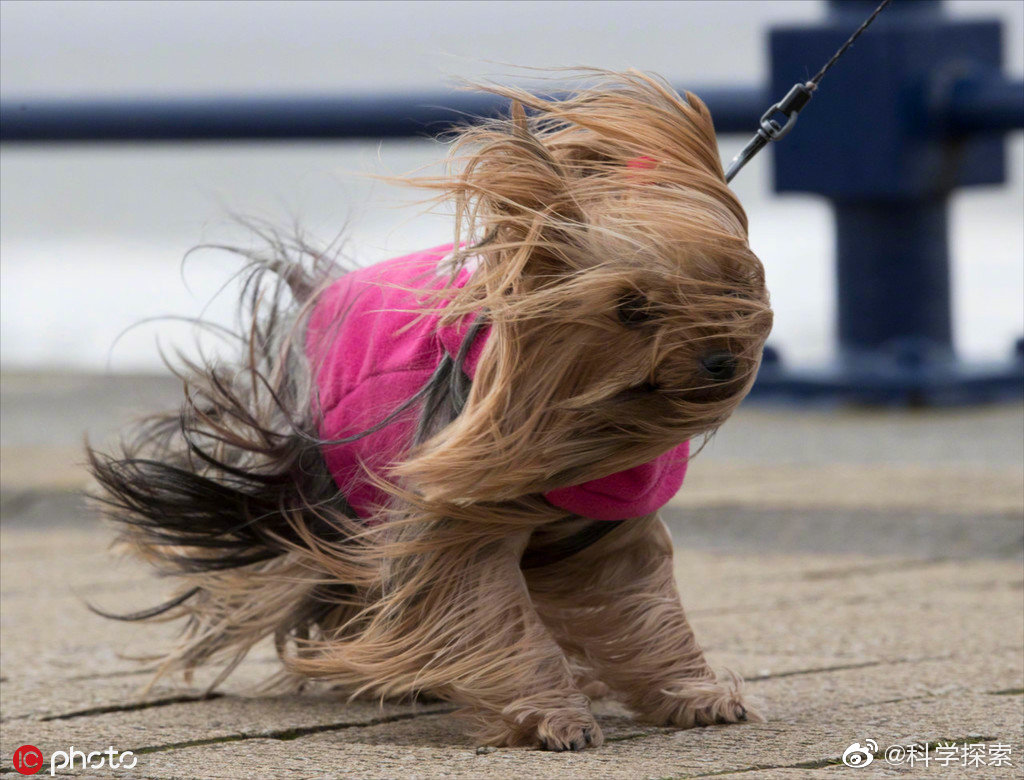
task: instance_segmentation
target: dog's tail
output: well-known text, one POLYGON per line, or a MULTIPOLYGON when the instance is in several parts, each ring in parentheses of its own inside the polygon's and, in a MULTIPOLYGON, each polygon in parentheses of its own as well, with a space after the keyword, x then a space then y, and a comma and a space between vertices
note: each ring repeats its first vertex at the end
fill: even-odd
POLYGON ((144 419, 111 455, 87 446, 88 461, 99 488, 94 497, 120 530, 119 540, 177 581, 178 591, 162 604, 130 614, 108 616, 131 620, 188 618, 184 642, 165 659, 163 670, 190 669, 216 656, 228 656, 228 672, 255 642, 273 633, 280 649, 292 638, 341 619, 354 588, 343 583, 321 581, 308 561, 311 541, 328 546, 359 532, 354 516, 323 463, 314 417, 310 373, 304 347, 305 320, 320 288, 343 272, 342 267, 299 242, 289 242, 270 234, 269 251, 259 254, 238 250, 248 260, 243 273, 236 360, 178 358, 181 367, 171 368, 184 384, 182 408, 144 419))

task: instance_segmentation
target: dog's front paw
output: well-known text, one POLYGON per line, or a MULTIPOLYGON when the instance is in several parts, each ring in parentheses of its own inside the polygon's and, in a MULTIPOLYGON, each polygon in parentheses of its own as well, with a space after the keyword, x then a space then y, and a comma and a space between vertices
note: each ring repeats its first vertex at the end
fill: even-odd
POLYGON ((544 715, 537 726, 537 738, 542 749, 554 751, 579 750, 602 745, 604 740, 602 731, 591 713, 574 709, 565 708, 551 711, 544 715))
POLYGON ((654 705, 645 708, 646 719, 659 723, 684 728, 741 722, 759 722, 763 719, 744 701, 738 679, 734 678, 726 682, 711 680, 683 681, 662 689, 654 705))

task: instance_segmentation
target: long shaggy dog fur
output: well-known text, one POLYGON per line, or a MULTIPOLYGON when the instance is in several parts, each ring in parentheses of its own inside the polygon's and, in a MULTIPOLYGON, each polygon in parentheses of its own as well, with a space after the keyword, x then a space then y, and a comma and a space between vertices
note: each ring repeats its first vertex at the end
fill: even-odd
POLYGON ((686 726, 750 718, 734 678, 716 679, 689 627, 673 582, 670 538, 656 516, 602 526, 554 507, 541 494, 637 466, 724 423, 753 382, 771 320, 762 267, 748 247, 746 215, 724 180, 710 114, 694 95, 680 96, 654 77, 599 72, 599 82, 570 97, 545 99, 513 88, 489 88, 513 101, 512 116, 464 130, 444 176, 414 180, 456 210, 452 272, 475 263, 469 283, 423 294, 423 313, 439 312, 445 324, 473 315, 492 328, 472 382, 461 369, 465 353, 443 360, 427 384, 380 425, 403 415, 416 416, 416 437, 401 463, 370 477, 391 497, 370 520, 358 519, 325 466, 316 398, 314 372, 304 347, 308 317, 319 293, 344 270, 306 246, 273 238, 266 255, 251 255, 238 360, 184 365, 185 404, 140 426, 115 457, 89 451, 102 501, 130 547, 180 584, 167 603, 130 617, 185 620, 181 644, 162 662, 165 673, 221 660, 226 675, 259 640, 272 635, 285 667, 297 676, 327 679, 356 695, 401 696, 425 692, 460 703, 474 736, 484 743, 575 749, 603 742, 584 692, 608 688, 648 721, 686 726), (594 542, 566 556, 557 552, 589 529, 594 542), (727 355, 729 371, 709 373, 707 355, 727 355))

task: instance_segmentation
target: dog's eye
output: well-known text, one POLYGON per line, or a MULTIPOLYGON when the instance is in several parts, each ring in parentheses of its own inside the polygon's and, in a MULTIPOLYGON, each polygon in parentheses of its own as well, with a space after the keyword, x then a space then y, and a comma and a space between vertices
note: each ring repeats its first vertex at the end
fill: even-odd
POLYGON ((627 388, 621 391, 617 396, 618 400, 627 401, 648 400, 661 389, 655 382, 648 381, 627 388))
POLYGON ((620 295, 617 304, 617 315, 621 324, 629 328, 638 327, 650 321, 654 317, 650 301, 644 294, 637 291, 628 291, 620 295))

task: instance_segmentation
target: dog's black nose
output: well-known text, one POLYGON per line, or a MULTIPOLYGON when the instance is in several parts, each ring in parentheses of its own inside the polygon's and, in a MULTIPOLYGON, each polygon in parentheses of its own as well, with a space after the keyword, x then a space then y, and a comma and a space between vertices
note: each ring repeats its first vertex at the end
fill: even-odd
POLYGON ((705 373, 711 378, 716 381, 723 382, 731 380, 735 374, 737 366, 737 360, 733 355, 727 352, 714 352, 705 356, 700 359, 700 364, 705 373))

